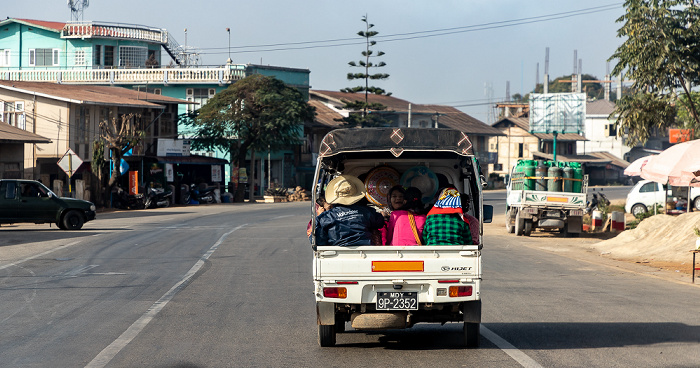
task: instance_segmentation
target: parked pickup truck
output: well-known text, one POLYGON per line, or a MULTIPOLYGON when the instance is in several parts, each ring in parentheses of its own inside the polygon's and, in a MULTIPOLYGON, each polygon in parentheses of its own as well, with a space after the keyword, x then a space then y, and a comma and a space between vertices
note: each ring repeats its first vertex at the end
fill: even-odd
MULTIPOLYGON (((484 241, 482 223, 491 221, 493 207, 483 205, 482 191, 483 179, 480 175, 469 137, 460 131, 444 129, 396 128, 363 128, 359 129, 338 129, 327 134, 321 143, 314 181, 313 202, 322 195, 325 185, 336 176, 343 174, 353 175, 364 181, 369 202, 381 207, 381 198, 393 184, 417 187, 422 190, 425 202, 429 202, 441 185, 447 183, 455 185, 464 198, 469 198, 469 213, 480 221, 479 244, 440 246, 332 246, 317 243, 312 232, 313 268, 319 343, 323 347, 335 345, 337 333, 344 332, 347 321, 355 330, 366 331, 409 328, 420 322, 444 323, 449 322, 462 322, 465 346, 478 347, 480 338, 482 261, 481 254, 484 241)), ((312 205, 312 229, 315 229, 315 209, 312 205)))
POLYGON ((81 229, 84 223, 96 218, 96 209, 94 204, 87 201, 70 198, 60 198, 40 182, 29 180, 1 179, 0 184, 0 224, 25 223, 56 223, 61 230, 76 230, 81 229))

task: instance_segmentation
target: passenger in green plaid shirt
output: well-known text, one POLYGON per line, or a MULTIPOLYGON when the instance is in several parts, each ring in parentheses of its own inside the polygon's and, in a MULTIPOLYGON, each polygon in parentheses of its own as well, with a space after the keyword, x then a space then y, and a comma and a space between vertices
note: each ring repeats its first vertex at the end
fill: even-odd
POLYGON ((447 188, 442 191, 435 204, 428 214, 422 234, 426 245, 467 245, 472 244, 472 236, 468 222, 464 219, 462 209, 460 193, 455 188, 447 188))

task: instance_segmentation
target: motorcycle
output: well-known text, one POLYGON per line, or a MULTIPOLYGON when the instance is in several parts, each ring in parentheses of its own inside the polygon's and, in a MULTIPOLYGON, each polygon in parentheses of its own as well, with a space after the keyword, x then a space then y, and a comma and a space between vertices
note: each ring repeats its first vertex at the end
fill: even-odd
POLYGON ((144 198, 143 194, 130 194, 118 185, 115 185, 112 190, 112 203, 113 207, 121 209, 144 209, 144 198))
POLYGON ((587 214, 599 209, 599 205, 609 206, 610 202, 606 196, 602 192, 594 193, 592 195, 592 199, 586 203, 587 205, 583 212, 587 214))
POLYGON ((162 188, 147 188, 147 198, 144 206, 147 208, 168 207, 171 201, 172 193, 170 190, 166 190, 162 188))
POLYGON ((198 189, 198 188, 195 184, 191 184, 188 192, 184 194, 184 203, 193 204, 200 204, 198 203, 207 204, 214 203, 214 188, 210 188, 206 187, 202 190, 198 189))

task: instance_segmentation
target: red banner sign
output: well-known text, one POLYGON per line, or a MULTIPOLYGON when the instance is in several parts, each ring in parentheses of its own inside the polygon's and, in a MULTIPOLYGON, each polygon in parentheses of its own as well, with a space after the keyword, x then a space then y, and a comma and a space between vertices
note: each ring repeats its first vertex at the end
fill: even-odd
POLYGON ((694 131, 693 129, 669 129, 669 143, 679 143, 686 142, 692 140, 693 135, 694 131))

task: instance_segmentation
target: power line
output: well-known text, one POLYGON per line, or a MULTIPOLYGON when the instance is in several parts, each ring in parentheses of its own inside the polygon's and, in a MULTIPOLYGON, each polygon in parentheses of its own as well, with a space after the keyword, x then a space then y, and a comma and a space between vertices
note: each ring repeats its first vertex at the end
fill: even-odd
MULTIPOLYGON (((401 41, 479 31, 492 29, 503 28, 562 19, 619 9, 621 3, 616 3, 595 7, 531 17, 485 23, 473 25, 432 30, 411 32, 386 35, 376 35, 377 39, 383 39, 382 42, 388 42, 401 41)), ((345 46, 364 44, 364 41, 356 41, 358 38, 343 38, 337 39, 270 44, 239 46, 232 47, 232 49, 261 48, 274 47, 270 49, 262 49, 234 51, 234 53, 266 52, 308 49, 345 46), (279 46, 292 46, 295 45, 309 45, 311 46, 288 47, 276 48, 279 46), (321 45, 312 45, 319 43, 323 44, 321 45), (329 44, 323 45, 325 43, 333 43, 329 44)), ((202 50, 227 50, 220 52, 204 52, 200 54, 219 54, 228 52, 228 48, 220 48, 199 48, 202 50)))

